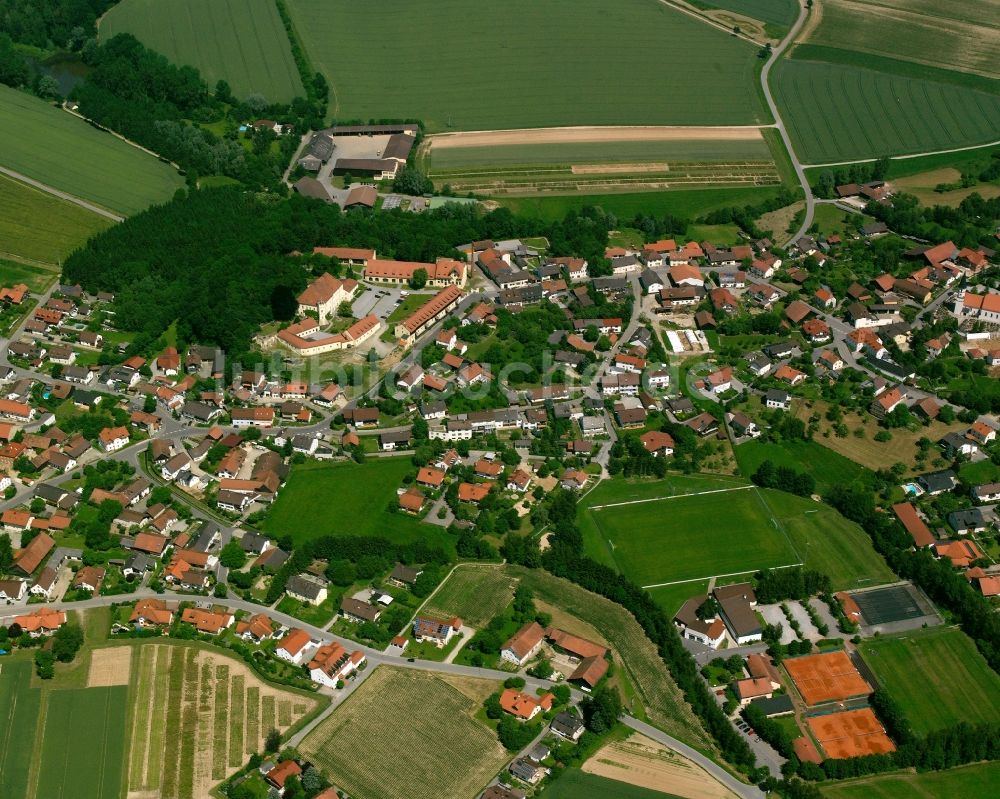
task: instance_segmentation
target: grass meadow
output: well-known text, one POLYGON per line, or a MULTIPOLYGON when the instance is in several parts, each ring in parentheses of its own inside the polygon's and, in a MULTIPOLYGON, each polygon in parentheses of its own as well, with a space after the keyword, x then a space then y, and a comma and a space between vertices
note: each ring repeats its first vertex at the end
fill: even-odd
POLYGON ((126 754, 126 716, 128 712, 128 686, 111 686, 55 690, 49 693, 45 716, 45 726, 36 796, 48 799, 118 799, 122 793, 122 775, 126 754))
POLYGON ((476 6, 474 25, 464 0, 438 0, 434 4, 416 6, 397 0, 375 4, 336 0, 290 0, 288 5, 298 33, 314 66, 330 81, 330 112, 338 119, 391 117, 422 118, 429 131, 582 125, 645 124, 757 124, 771 122, 756 86, 758 48, 654 0, 621 0, 610 5, 602 0, 520 0, 476 6), (676 64, 684 64, 692 80, 680 80, 676 64))
POLYGON ((136 148, 37 98, 0 85, 0 165, 56 188, 122 214, 137 213, 152 204, 169 200, 184 181, 174 169, 136 148))
POLYGON ((844 781, 829 781, 821 784, 821 793, 825 799, 960 799, 964 797, 985 797, 993 794, 1000 779, 1000 761, 940 771, 919 773, 910 772, 844 781))
POLYGON ((0 785, 4 785, 4 794, 13 797, 24 797, 28 796, 29 770, 34 751, 35 732, 38 721, 41 701, 41 692, 31 686, 32 663, 28 660, 12 661, 6 659, 0 665, 0 719, 4 720, 0 728, 0 785))
POLYGON ((273 0, 124 0, 105 14, 100 25, 100 39, 106 40, 120 33, 129 33, 176 64, 196 66, 210 88, 221 78, 228 82, 237 98, 244 99, 255 92, 271 102, 286 102, 304 93, 285 30, 273 0))
POLYGON ((0 286, 11 286, 23 282, 32 292, 42 292, 54 281, 58 278, 60 272, 56 269, 51 269, 11 260, 0 257, 0 286))
POLYGON ((856 0, 823 0, 819 25, 809 35, 807 41, 812 44, 901 59, 947 69, 1000 78, 1000 21, 995 2, 987 0, 879 0, 873 3, 856 0))
POLYGON ((815 442, 809 441, 783 441, 779 443, 752 440, 738 446, 735 451, 737 460, 744 475, 750 478, 764 460, 769 460, 777 466, 787 466, 808 472, 816 479, 817 493, 823 494, 835 485, 848 485, 863 477, 866 470, 847 458, 815 442))
POLYGON ((772 86, 797 153, 807 163, 818 164, 877 157, 881 155, 922 152, 994 141, 1000 124, 1000 96, 947 84, 844 65, 793 59, 780 62, 775 70, 772 86), (825 98, 821 105, 812 100, 817 97, 825 98))
POLYGON ((485 626, 495 616, 506 608, 512 600, 517 581, 504 572, 500 566, 458 566, 431 597, 424 607, 425 613, 443 618, 458 616, 474 628, 485 626))
POLYGON ((343 536, 383 536, 402 543, 419 539, 451 549, 455 544, 443 527, 423 523, 412 517, 387 511, 390 504, 396 505, 396 491, 405 475, 414 470, 410 459, 406 456, 393 458, 371 458, 362 464, 345 462, 331 463, 308 463, 295 466, 288 481, 273 506, 263 526, 264 530, 277 536, 291 535, 297 543, 324 535, 343 536))
POLYGON ((306 737, 299 748, 330 776, 331 781, 354 796, 363 796, 369 799, 436 799, 443 796, 472 796, 483 790, 508 757, 492 729, 473 718, 481 703, 431 673, 380 666, 339 708, 306 737))
POLYGON ((112 226, 112 220, 16 180, 0 175, 0 250, 14 256, 52 264, 59 264, 72 252, 87 241, 91 236, 112 226))
POLYGON ((921 735, 962 722, 973 724, 1000 721, 1000 678, 988 665, 971 640, 957 627, 918 630, 904 635, 866 641, 858 647, 865 661, 874 673, 878 681, 899 704, 916 734, 921 735))

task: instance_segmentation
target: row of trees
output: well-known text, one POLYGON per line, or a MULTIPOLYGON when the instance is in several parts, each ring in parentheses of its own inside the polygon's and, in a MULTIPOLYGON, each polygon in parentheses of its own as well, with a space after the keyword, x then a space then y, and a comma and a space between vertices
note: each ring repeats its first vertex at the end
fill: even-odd
POLYGON ((769 460, 764 460, 752 476, 753 482, 761 487, 777 489, 805 497, 812 495, 815 489, 815 478, 806 472, 801 472, 789 466, 777 466, 769 460))

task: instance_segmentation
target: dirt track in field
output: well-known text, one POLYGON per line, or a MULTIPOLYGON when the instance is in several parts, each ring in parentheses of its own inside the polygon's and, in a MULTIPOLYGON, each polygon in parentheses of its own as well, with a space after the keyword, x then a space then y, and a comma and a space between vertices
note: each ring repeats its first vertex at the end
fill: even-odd
POLYGON ((608 164, 586 165, 572 165, 571 170, 572 174, 613 174, 620 173, 624 174, 647 173, 665 172, 669 171, 669 165, 665 163, 645 163, 641 164, 608 164))
POLYGON ((634 734, 624 741, 604 746, 581 767, 583 771, 647 789, 664 792, 687 799, 735 799, 734 795, 723 785, 693 763, 675 752, 639 734, 634 734))
POLYGON ((704 141, 739 141, 758 140, 762 138, 761 129, 755 126, 729 127, 628 126, 619 127, 582 126, 572 127, 462 132, 439 134, 428 137, 428 145, 434 149, 520 145, 584 143, 612 143, 619 142, 697 140, 704 141))

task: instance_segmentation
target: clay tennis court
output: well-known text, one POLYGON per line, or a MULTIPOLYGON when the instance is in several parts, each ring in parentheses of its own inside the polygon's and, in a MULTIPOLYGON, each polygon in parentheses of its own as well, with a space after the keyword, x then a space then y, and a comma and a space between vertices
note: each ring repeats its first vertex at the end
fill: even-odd
POLYGON ((809 706, 872 694, 872 689, 862 677, 846 653, 841 651, 812 655, 785 660, 784 665, 805 702, 809 706))
POLYGON ((433 135, 427 138, 428 145, 435 149, 514 145, 557 144, 584 142, 605 142, 662 141, 693 140, 751 141, 762 139, 761 129, 755 126, 713 127, 669 126, 625 126, 621 127, 582 126, 574 127, 458 132, 433 135))
POLYGON ((896 747, 886 734, 878 719, 870 708, 853 710, 807 718, 807 722, 813 734, 829 758, 847 758, 872 754, 881 754, 895 751, 896 747))

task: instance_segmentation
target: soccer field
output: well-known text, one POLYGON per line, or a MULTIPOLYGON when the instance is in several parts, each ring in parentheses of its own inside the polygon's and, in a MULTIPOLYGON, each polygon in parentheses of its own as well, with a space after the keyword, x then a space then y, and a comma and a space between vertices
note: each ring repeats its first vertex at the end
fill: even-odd
POLYGON ((988 665, 971 640, 958 628, 937 628, 915 631, 904 635, 865 641, 858 649, 883 688, 899 703, 916 734, 921 735, 962 722, 975 723, 1000 721, 1000 678, 988 665))
POLYGON ((50 693, 45 716, 45 729, 36 795, 45 799, 116 799, 122 794, 122 770, 126 755, 126 723, 128 687, 124 686, 55 690, 50 693))
POLYGON ((74 250, 86 242, 88 238, 112 225, 113 221, 65 200, 4 176, 0 174, 0 251, 36 261, 58 264, 74 250))
POLYGON ((421 540, 453 550, 454 540, 442 526, 423 523, 402 513, 389 513, 388 506, 397 504, 396 490, 407 473, 416 471, 410 459, 405 457, 371 458, 361 465, 351 462, 301 464, 294 467, 287 483, 279 495, 262 527, 273 535, 291 535, 297 543, 324 535, 343 536, 382 536, 398 542, 421 540))
POLYGON ((590 509, 590 515, 610 551, 611 557, 623 573, 641 585, 653 585, 797 564, 801 560, 783 529, 773 520, 757 488, 739 489, 590 509))
POLYGON ((150 48, 164 55, 175 64, 196 66, 211 90, 219 79, 227 80, 236 98, 245 99, 252 94, 261 94, 268 102, 286 102, 304 93, 288 39, 274 0, 125 0, 108 11, 100 23, 100 39, 105 41, 120 33, 130 33, 150 48))
POLYGON ((983 144, 996 140, 1000 122, 1000 96, 953 85, 844 65, 792 59, 779 62, 773 74, 772 86, 797 154, 805 163, 818 164, 983 144))
POLYGON ((758 68, 757 47, 654 0, 545 0, 509 0, 503 3, 477 3, 473 11, 465 0, 437 0, 431 4, 416 5, 397 0, 361 4, 347 0, 287 0, 295 26, 313 64, 330 81, 330 112, 336 119, 421 118, 429 131, 539 127, 555 125, 676 124, 759 124, 771 122, 756 85, 758 68))
POLYGON ((176 170, 134 147, 66 112, 61 111, 35 97, 0 85, 0 165, 61 190, 123 214, 137 213, 153 203, 167 201, 184 182, 176 170))

